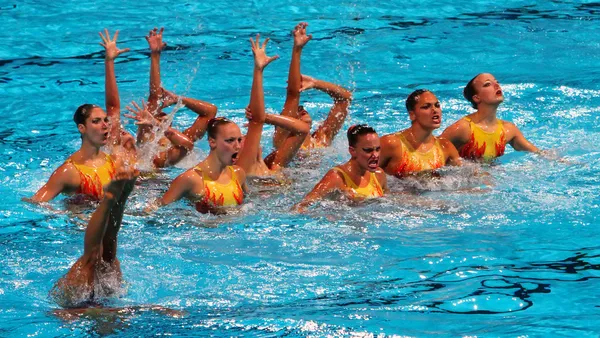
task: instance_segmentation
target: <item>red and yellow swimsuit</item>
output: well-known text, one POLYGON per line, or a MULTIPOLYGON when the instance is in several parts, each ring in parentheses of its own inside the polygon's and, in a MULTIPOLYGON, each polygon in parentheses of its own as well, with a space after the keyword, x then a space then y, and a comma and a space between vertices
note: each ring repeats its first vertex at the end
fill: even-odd
POLYGON ((463 118, 468 122, 469 122, 471 134, 468 142, 459 149, 460 156, 467 159, 482 159, 485 161, 490 161, 504 154, 506 143, 505 132, 502 121, 498 119, 498 124, 496 128, 493 132, 487 132, 473 122, 469 117, 463 118))
POLYGON ((86 195, 98 200, 102 198, 104 194, 103 187, 109 183, 115 177, 115 165, 111 157, 107 154, 105 154, 105 163, 99 167, 93 167, 81 164, 76 164, 70 158, 65 163, 70 163, 75 167, 79 174, 80 180, 80 185, 76 193, 86 195))
POLYGON ((349 189, 353 198, 372 198, 379 197, 383 196, 383 191, 375 173, 373 172, 370 173, 370 179, 368 185, 364 187, 359 187, 342 168, 334 167, 333 170, 341 174, 343 177, 344 182, 349 189))
MULTIPOLYGON (((227 167, 230 171, 231 178, 229 182, 224 184, 216 182, 206 175, 202 174, 204 183, 205 195, 202 201, 196 202, 196 209, 201 212, 205 213, 213 207, 218 206, 235 206, 243 203, 244 193, 236 174, 232 165, 227 167)), ((200 168, 196 167, 197 171, 201 171, 200 168)))
POLYGON ((411 144, 406 139, 402 133, 398 133, 398 136, 402 144, 402 150, 401 159, 395 171, 394 175, 399 178, 422 171, 437 169, 445 165, 445 156, 442 147, 437 138, 435 138, 435 144, 426 152, 422 152, 415 150, 411 144))

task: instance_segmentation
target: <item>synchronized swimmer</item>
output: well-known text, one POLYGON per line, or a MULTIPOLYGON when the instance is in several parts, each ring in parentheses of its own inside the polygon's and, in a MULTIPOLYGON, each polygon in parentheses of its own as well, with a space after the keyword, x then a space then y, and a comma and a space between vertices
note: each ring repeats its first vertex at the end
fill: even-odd
MULTIPOLYGON (((161 86, 160 55, 165 46, 162 28, 151 30, 147 37, 151 58, 149 96, 146 103, 132 103, 126 116, 136 121, 137 133, 136 138, 125 131, 120 122, 121 108, 115 74, 114 60, 129 49, 117 49, 118 30, 111 39, 107 30, 100 34, 105 52, 105 111, 97 105, 85 104, 76 109, 74 119, 82 140, 81 148, 68 158, 29 201, 46 203, 62 193, 85 197, 99 202, 86 228, 83 254, 53 288, 52 293, 58 304, 66 308, 97 306, 99 299, 114 293, 114 284, 102 283, 108 277, 120 285, 121 275, 120 265, 116 256, 118 235, 126 202, 137 179, 138 148, 150 143, 160 146, 150 160, 156 168, 164 168, 180 162, 194 147, 194 143, 206 134, 210 150, 206 158, 174 179, 163 196, 148 204, 147 211, 166 206, 182 198, 189 200, 200 213, 220 214, 243 203, 248 190, 248 177, 281 177, 283 168, 289 166, 299 152, 309 157, 312 149, 329 147, 344 123, 353 94, 343 87, 302 74, 300 65, 302 50, 313 37, 306 32, 308 24, 300 23, 292 31, 293 43, 285 104, 280 114, 267 114, 265 110, 263 76, 265 68, 279 56, 267 56, 268 37, 261 43, 259 35, 250 40, 254 61, 252 85, 249 104, 246 108, 248 123, 247 134, 243 135, 239 126, 225 117, 217 117, 217 107, 211 103, 174 94, 161 86), (299 104, 301 92, 315 88, 331 96, 333 105, 325 121, 311 134, 312 120, 309 113, 299 104), (163 110, 177 103, 198 114, 193 124, 182 132, 172 128, 163 110), (276 126, 273 141, 274 151, 263 158, 260 145, 264 124, 276 126)), ((504 98, 500 85, 491 74, 483 73, 470 80, 464 90, 464 96, 477 111, 452 124, 438 137, 432 133, 442 125, 441 103, 433 93, 424 89, 414 90, 405 101, 411 124, 409 128, 380 138, 374 128, 364 124, 351 126, 347 131, 350 159, 346 163, 333 167, 293 209, 299 212, 336 191, 352 201, 382 197, 389 192, 387 174, 402 179, 408 176, 429 177, 445 165, 461 166, 463 159, 489 162, 503 155, 507 142, 516 150, 539 152, 538 148, 528 141, 514 124, 497 118, 497 110, 504 98)))

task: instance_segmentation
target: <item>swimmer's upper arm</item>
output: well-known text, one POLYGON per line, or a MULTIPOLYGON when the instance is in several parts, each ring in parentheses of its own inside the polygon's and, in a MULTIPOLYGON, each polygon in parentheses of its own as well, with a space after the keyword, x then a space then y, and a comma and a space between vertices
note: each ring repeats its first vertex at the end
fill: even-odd
POLYGON ((446 165, 448 164, 456 166, 460 166, 462 165, 462 161, 456 148, 452 142, 444 138, 440 137, 438 139, 442 146, 445 155, 445 159, 446 165))
POLYGON ((234 165, 233 168, 236 175, 244 193, 247 193, 248 191, 248 187, 246 181, 246 173, 243 168, 240 167, 236 165, 234 165))
POLYGON ((169 188, 165 194, 159 199, 159 205, 164 206, 174 202, 180 199, 185 196, 189 195, 191 192, 195 192, 195 197, 199 197, 202 193, 202 189, 196 189, 199 185, 203 186, 203 182, 202 177, 195 172, 195 169, 190 169, 177 177, 171 184, 169 188))
POLYGON ((384 193, 384 194, 388 194, 389 192, 389 188, 387 182, 387 174, 380 168, 379 168, 376 173, 380 186, 381 186, 384 193))
POLYGON ((460 148, 466 143, 467 143, 470 135, 470 131, 469 124, 466 120, 461 119, 446 128, 440 136, 442 138, 449 140, 456 148, 460 148))
POLYGON ((378 166, 385 170, 394 152, 398 145, 392 135, 384 135, 380 140, 381 150, 379 162, 378 166))
POLYGON ((312 137, 319 143, 325 146, 330 146, 333 140, 343 125, 346 118, 348 114, 348 107, 351 101, 342 99, 340 100, 334 100, 334 104, 329 113, 326 119, 318 129, 313 133, 312 137))
POLYGON ((39 189, 29 201, 36 203, 47 202, 53 199, 62 192, 70 192, 70 190, 75 190, 79 185, 79 177, 75 168, 70 163, 65 163, 55 170, 46 184, 39 189))
POLYGON ((507 141, 515 150, 520 151, 525 151, 537 153, 541 151, 538 148, 525 138, 521 131, 512 123, 503 120, 504 127, 507 132, 507 136, 509 136, 507 141))
POLYGON ((332 169, 326 173, 326 174, 313 189, 313 190, 306 195, 303 201, 312 201, 317 200, 325 196, 332 191, 338 189, 342 188, 344 185, 343 179, 341 178, 339 173, 332 169))

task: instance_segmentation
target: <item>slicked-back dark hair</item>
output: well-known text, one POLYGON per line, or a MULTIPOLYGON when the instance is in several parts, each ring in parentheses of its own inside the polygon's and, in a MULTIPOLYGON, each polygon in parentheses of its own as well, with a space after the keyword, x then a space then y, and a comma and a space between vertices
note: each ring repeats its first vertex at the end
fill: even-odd
POLYGON ((91 111, 95 108, 100 108, 99 106, 92 104, 84 104, 80 106, 79 106, 75 112, 73 116, 73 119, 76 124, 77 125, 81 124, 85 125, 85 122, 90 115, 91 115, 91 111))
POLYGON ((207 126, 207 134, 209 138, 217 139, 216 138, 216 136, 218 132, 219 127, 226 124, 232 123, 234 122, 224 117, 217 117, 209 120, 207 126))
POLYGON ((413 111, 416 105, 420 95, 426 92, 430 92, 429 90, 425 89, 418 89, 414 91, 407 97, 405 105, 408 112, 413 111))
POLYGON ((376 133, 375 129, 371 127, 366 124, 357 124, 359 125, 354 125, 349 128, 347 132, 347 135, 349 146, 354 147, 358 141, 359 136, 365 135, 367 134, 376 133))
POLYGON ((477 94, 477 93, 474 86, 474 81, 481 73, 471 79, 465 87, 463 91, 463 94, 464 98, 468 100, 471 104, 473 108, 477 108, 477 103, 473 100, 473 96, 477 94))

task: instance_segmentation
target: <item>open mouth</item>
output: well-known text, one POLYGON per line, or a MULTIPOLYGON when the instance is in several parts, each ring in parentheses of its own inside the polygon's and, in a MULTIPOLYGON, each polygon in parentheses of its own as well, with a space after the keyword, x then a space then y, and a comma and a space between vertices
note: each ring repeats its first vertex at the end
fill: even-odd
POLYGON ((503 95, 502 90, 498 90, 496 93, 497 96, 502 96, 503 95))
POLYGON ((103 140, 107 140, 108 138, 109 133, 107 132, 103 134, 103 140))
POLYGON ((432 121, 435 123, 441 123, 441 116, 439 115, 435 115, 432 117, 432 121))
POLYGON ((376 169, 378 166, 379 158, 375 158, 370 160, 369 159, 368 165, 369 169, 376 169))
POLYGON ((232 163, 235 164, 237 162, 238 158, 238 154, 237 152, 233 154, 231 158, 232 158, 232 163))

